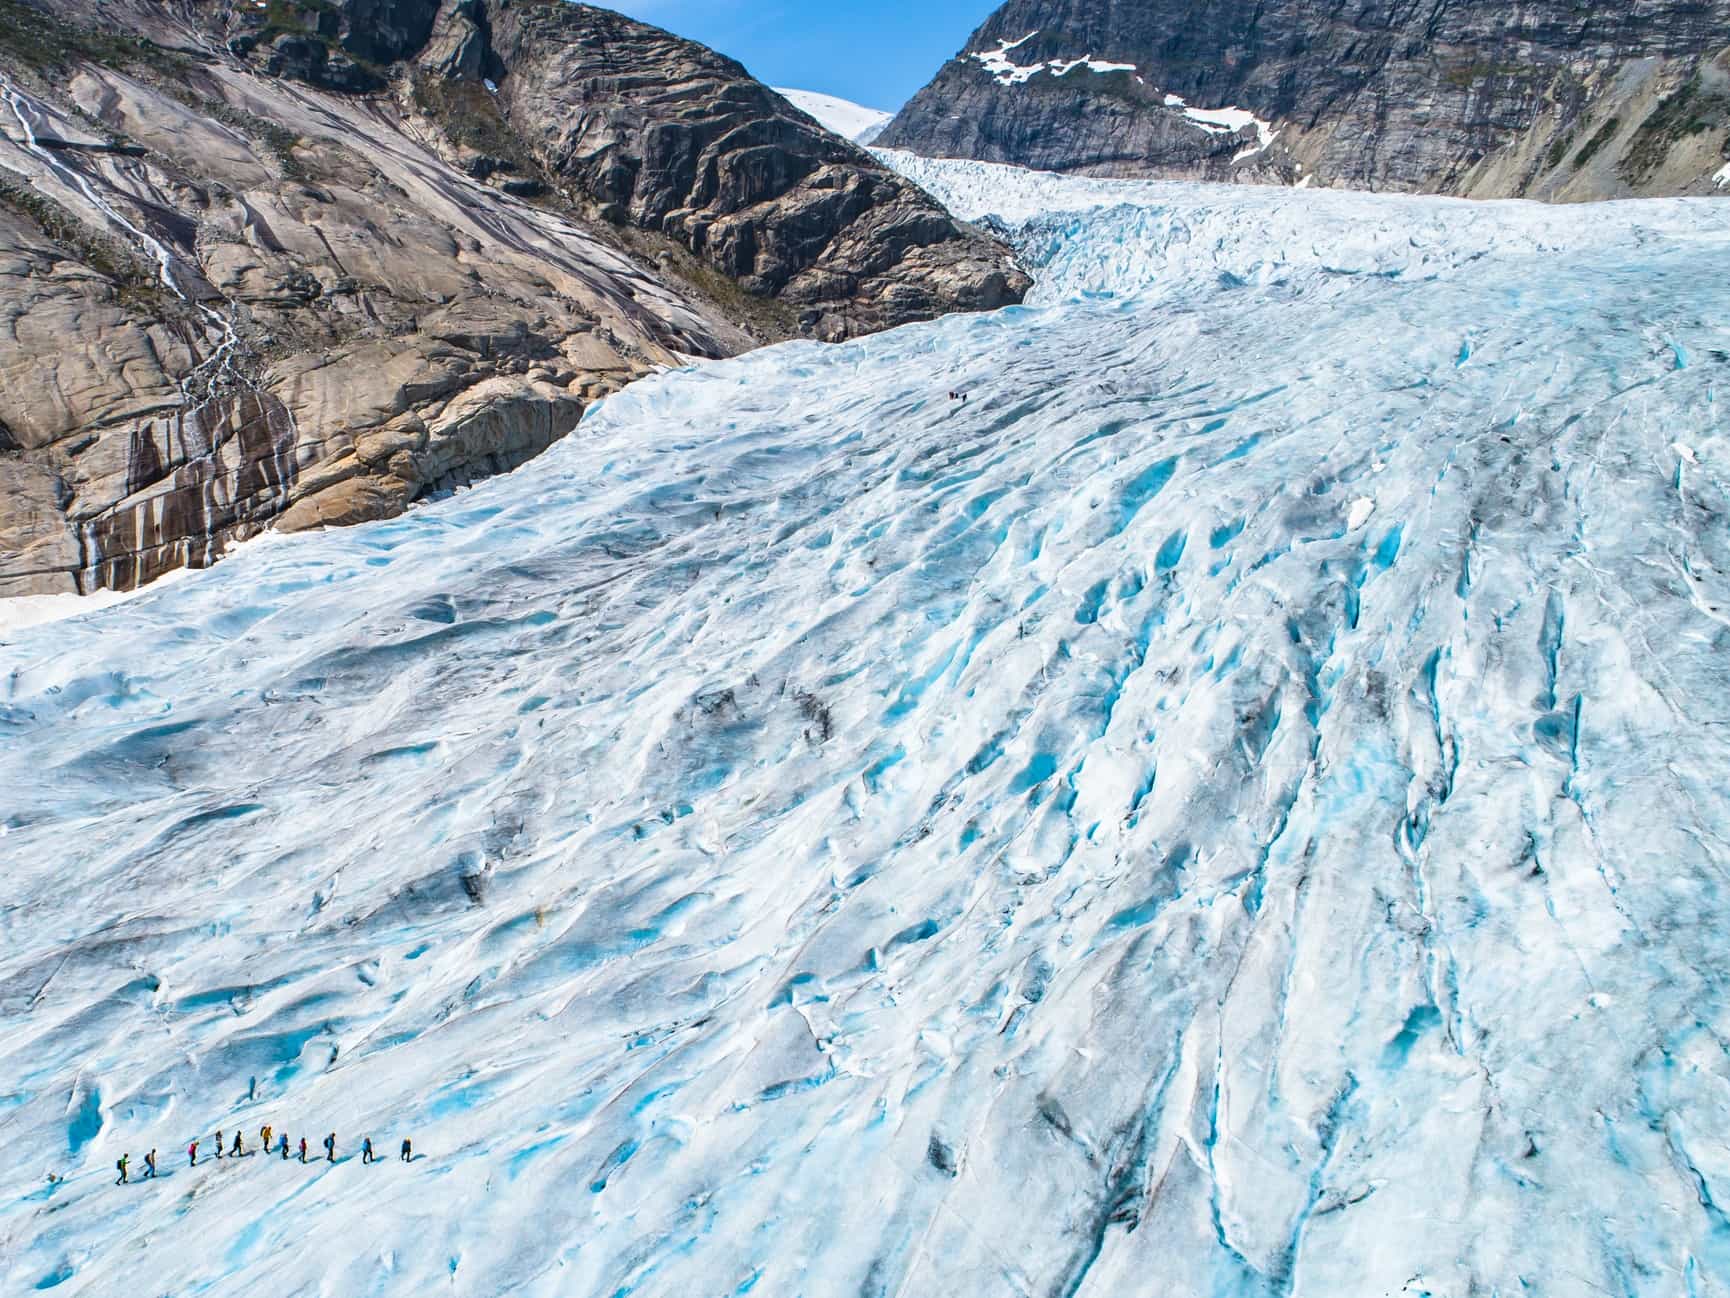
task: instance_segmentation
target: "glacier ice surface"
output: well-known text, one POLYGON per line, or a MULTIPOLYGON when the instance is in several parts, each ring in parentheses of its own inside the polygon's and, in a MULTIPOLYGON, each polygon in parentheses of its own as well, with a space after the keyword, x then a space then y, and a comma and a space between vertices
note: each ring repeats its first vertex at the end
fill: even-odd
POLYGON ((856 143, 868 144, 878 136, 893 117, 892 113, 864 106, 838 97, 811 91, 777 87, 775 92, 830 131, 856 143))
POLYGON ((1730 769, 1730 448, 1724 436, 1730 207, 1685 202, 1574 209, 1059 181, 953 169, 950 193, 972 186, 1044 268, 1037 304, 926 324, 835 347, 798 342, 636 383, 530 466, 400 519, 244 551, 210 572, 80 619, 8 632, 0 654, 0 1116, 0 1292, 654 1295, 1723 1295, 1730 1291, 1726 774, 1730 769), (264 1124, 317 1140, 334 1128, 342 1163, 184 1162, 187 1139, 264 1124), (162 1179, 116 1188, 110 1166, 155 1146, 162 1179), (364 1168, 351 1155, 369 1132, 387 1161, 364 1168), (410 1168, 390 1160, 403 1133, 423 1152, 410 1168))

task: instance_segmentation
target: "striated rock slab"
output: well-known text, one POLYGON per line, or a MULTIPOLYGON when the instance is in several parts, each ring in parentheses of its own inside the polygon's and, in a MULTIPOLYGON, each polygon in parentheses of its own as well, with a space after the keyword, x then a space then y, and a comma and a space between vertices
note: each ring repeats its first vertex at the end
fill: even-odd
POLYGON ((1009 0, 884 130, 877 143, 937 157, 971 158, 1081 174, 1328 184, 1361 188, 1566 200, 1727 192, 1717 179, 1730 155, 1730 0, 1653 0, 1639 4, 1580 4, 1570 0, 1442 0, 1415 6, 1336 6, 1305 0, 1158 0, 1129 6, 1100 0, 1009 0))
POLYGON ((794 108, 732 61, 690 42, 606 10, 564 3, 501 3, 489 5, 492 48, 508 73, 499 90, 508 119, 550 172, 600 203, 620 209, 639 227, 670 235, 751 293, 799 307, 804 328, 820 337, 838 339, 959 309, 989 309, 1019 300, 1029 284, 997 241, 957 221, 920 190, 794 108))
POLYGON ((172 87, 143 69, 78 64, 52 89, 28 68, 0 68, 30 126, 66 136, 76 121, 98 121, 143 153, 40 153, 24 145, 17 122, 0 145, 0 166, 22 179, 0 188, 0 419, 7 432, 0 463, 0 595, 134 586, 177 566, 210 564, 231 544, 274 523, 301 526, 389 517, 420 497, 517 465, 569 431, 589 400, 660 364, 737 352, 755 341, 714 303, 661 277, 566 214, 517 202, 457 171, 409 130, 412 119, 392 105, 293 86, 216 58, 184 61, 182 83, 172 87), (417 445, 389 455, 374 454, 380 435, 415 426, 417 445))
POLYGON ((175 567, 213 563, 229 544, 272 526, 295 529, 387 518, 419 499, 519 465, 571 430, 589 403, 656 367, 729 354, 800 331, 829 338, 1019 298, 1027 282, 1001 244, 951 219, 934 202, 707 51, 594 9, 474 0, 287 0, 264 7, 148 0, 0 0, 0 595, 133 587, 175 567), (713 186, 684 175, 626 194, 578 157, 595 139, 564 119, 587 95, 614 94, 615 155, 666 161, 648 142, 686 138, 713 186), (614 63, 603 77, 595 53, 604 39, 614 63))

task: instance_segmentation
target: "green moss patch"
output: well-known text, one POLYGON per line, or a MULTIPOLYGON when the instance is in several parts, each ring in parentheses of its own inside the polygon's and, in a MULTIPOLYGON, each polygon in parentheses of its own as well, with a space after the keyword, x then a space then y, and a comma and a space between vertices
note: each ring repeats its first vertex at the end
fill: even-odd
POLYGON ((1620 174, 1632 184, 1641 184, 1660 168, 1673 147, 1683 139, 1730 125, 1730 94, 1705 89, 1697 74, 1677 90, 1663 99, 1640 125, 1618 167, 1620 174))
POLYGON ((539 171, 536 163, 504 116, 492 94, 478 83, 448 79, 417 70, 411 76, 411 88, 416 106, 438 124, 452 143, 507 162, 523 174, 532 175, 539 171))
POLYGON ((1621 123, 1619 117, 1610 117, 1575 155, 1572 166, 1577 170, 1584 167, 1592 157, 1616 136, 1620 129, 1621 123))
POLYGON ((1480 82, 1498 78, 1516 78, 1529 74, 1530 69, 1518 66, 1476 62, 1444 68, 1442 72, 1442 81, 1457 88, 1464 89, 1480 82))
POLYGON ((43 74, 59 73, 84 60, 126 70, 145 68, 167 75, 183 75, 194 63, 187 55, 161 48, 151 42, 121 33, 68 24, 16 0, 0 0, 0 56, 24 68, 43 74))
POLYGON ((0 205, 30 220, 57 249, 112 283, 117 300, 147 308, 159 316, 173 301, 158 277, 157 268, 137 256, 120 241, 91 228, 68 209, 24 181, 0 169, 0 205))

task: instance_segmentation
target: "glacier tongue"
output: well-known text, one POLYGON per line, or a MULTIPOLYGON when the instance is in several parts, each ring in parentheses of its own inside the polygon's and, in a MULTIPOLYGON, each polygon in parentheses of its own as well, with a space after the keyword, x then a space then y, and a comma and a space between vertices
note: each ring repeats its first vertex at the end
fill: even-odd
POLYGON ((1475 268, 1487 257, 1558 258, 1652 246, 1719 246, 1730 234, 1730 206, 1714 199, 1646 200, 1563 206, 1516 200, 1498 201, 1154 181, 1096 180, 980 162, 932 159, 898 150, 875 150, 880 159, 930 192, 963 219, 1004 226, 1038 281, 1027 300, 1034 304, 1061 302, 1077 296, 1195 295, 1252 284, 1297 292, 1354 291, 1337 281, 1357 275, 1431 279, 1475 268))
POLYGON ((1512 208, 1475 209, 1457 256, 1445 221, 1407 235, 1438 250, 1434 273, 1341 273, 1335 212, 1380 229, 1421 205, 1193 188, 1088 214, 1053 244, 1050 305, 944 320, 833 348, 799 342, 633 385, 532 465, 402 519, 246 552, 209 573, 82 620, 16 631, 0 648, 1 1114, 10 1154, 0 1206, 3 1291, 206 1293, 1194 1295, 1730 1292, 1725 845, 1727 642, 1725 222, 1696 204, 1641 207, 1637 236, 1529 240, 1512 208), (1191 249, 1239 248, 1257 220, 1299 226, 1310 209, 1318 253, 1261 276, 1152 273, 1109 300, 1059 270, 1159 244, 1175 213, 1191 249), (183 1164, 187 1139, 269 1123, 296 1136, 416 1140, 414 1165, 183 1164), (113 1158, 159 1148, 160 1182, 111 1187, 113 1158))

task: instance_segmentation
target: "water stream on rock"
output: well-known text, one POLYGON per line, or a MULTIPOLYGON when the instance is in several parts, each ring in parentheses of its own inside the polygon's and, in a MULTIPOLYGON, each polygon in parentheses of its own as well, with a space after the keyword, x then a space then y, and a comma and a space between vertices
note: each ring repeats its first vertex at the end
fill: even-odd
MULTIPOLYGON (((202 518, 188 528, 164 527, 162 498, 148 499, 79 524, 86 563, 79 579, 94 588, 131 588, 156 574, 118 572, 112 554, 136 555, 150 544, 148 533, 184 533, 179 561, 168 566, 210 566, 223 552, 219 528, 236 514, 237 502, 225 498, 226 471, 220 456, 224 443, 253 421, 261 422, 272 448, 267 455, 250 457, 261 466, 261 479, 274 493, 254 510, 262 520, 279 513, 298 470, 294 455, 299 436, 289 408, 261 386, 241 362, 248 349, 235 324, 233 303, 219 310, 189 293, 177 272, 178 254, 143 226, 127 217, 81 170, 66 163, 41 143, 31 117, 47 111, 0 73, 0 95, 21 130, 24 147, 62 181, 73 188, 122 236, 143 248, 156 265, 161 284, 205 322, 218 340, 189 372, 176 377, 182 404, 172 423, 164 421, 160 432, 162 447, 152 446, 144 457, 146 463, 177 460, 199 476, 202 518), (126 546, 115 545, 117 530, 128 533, 126 546)), ((146 426, 139 435, 154 442, 158 432, 146 426)))

